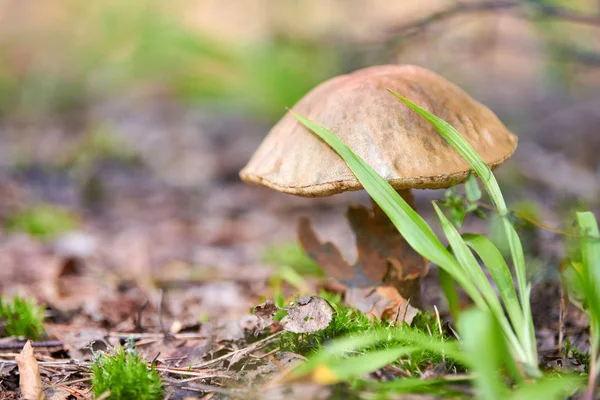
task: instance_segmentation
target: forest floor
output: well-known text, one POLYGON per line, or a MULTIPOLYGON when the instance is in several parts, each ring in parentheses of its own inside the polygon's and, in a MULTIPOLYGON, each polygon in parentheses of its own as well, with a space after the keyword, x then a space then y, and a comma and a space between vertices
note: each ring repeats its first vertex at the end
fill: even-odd
MULTIPOLYGON (((149 110, 135 129, 125 129, 122 142, 99 154, 96 143, 85 149, 85 140, 68 135, 68 129, 47 132, 44 145, 35 135, 18 139, 12 130, 2 136, 4 141, 21 141, 34 157, 20 166, 4 162, 0 174, 0 215, 6 228, 0 231, 0 293, 9 299, 13 294, 33 298, 46 307, 45 335, 33 344, 47 399, 91 399, 89 363, 95 351, 126 343, 132 337, 141 356, 155 363, 171 399, 196 398, 324 398, 340 395, 349 398, 360 395, 342 384, 326 386, 310 380, 272 386, 288 365, 306 356, 279 348, 280 324, 260 330, 260 321, 252 312, 253 307, 277 295, 278 258, 264 255, 284 253, 295 243, 298 219, 308 215, 321 238, 333 241, 349 261, 357 256, 354 241, 344 216, 349 204, 369 202, 365 192, 348 193, 325 199, 296 198, 242 183, 236 175, 259 141, 265 127, 235 119, 222 123, 208 121, 205 135, 197 139, 191 132, 198 122, 193 117, 185 118, 182 127, 176 122, 161 123, 135 151, 135 156, 123 155, 121 149, 138 141, 154 121, 149 110), (42 204, 55 204, 68 212, 68 227, 46 236, 13 228, 15 217, 42 204), (165 144, 173 125, 177 127, 173 142, 165 144), (45 154, 48 143, 57 150, 45 154), (240 130, 251 134, 235 136, 240 130), (92 154, 91 161, 81 155, 92 154)), ((534 268, 533 308, 542 362, 551 365, 561 358, 560 330, 585 351, 587 321, 573 306, 568 308, 565 321, 560 322, 561 292, 557 269, 563 255, 563 236, 537 227, 524 229, 534 268)), ((564 201, 554 188, 522 176, 516 184, 510 174, 522 167, 517 158, 517 166, 507 166, 508 198, 530 198, 538 207, 538 218, 556 227, 563 222, 559 207, 564 201)), ((0 338, 0 400, 19 397, 19 373, 14 359, 25 343, 19 337, 0 338)), ((423 283, 423 309, 433 311, 436 305, 444 321, 448 316, 436 279, 434 267, 423 283)), ((431 200, 443 197, 443 192, 424 191, 416 194, 417 207, 427 219, 432 220, 431 200)), ((324 279, 306 278, 307 291, 316 296, 327 283, 324 279)), ((487 232, 488 222, 475 219, 466 221, 466 230, 487 232)), ((285 282, 282 291, 291 300, 297 291, 285 282)), ((114 124, 127 126, 129 116, 119 116, 114 124)), ((382 373, 369 376, 374 380, 386 379, 382 373)), ((583 368, 572 359, 574 370, 583 368)))

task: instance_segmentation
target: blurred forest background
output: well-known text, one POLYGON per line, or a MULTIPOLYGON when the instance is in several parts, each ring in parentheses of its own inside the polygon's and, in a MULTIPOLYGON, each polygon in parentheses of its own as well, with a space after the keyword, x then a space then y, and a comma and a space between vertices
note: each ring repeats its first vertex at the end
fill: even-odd
MULTIPOLYGON (((207 285, 201 294, 205 312, 247 312, 247 289, 230 284, 235 279, 263 280, 267 273, 256 273, 271 245, 295 241, 296 219, 309 214, 323 237, 347 237, 347 248, 353 247, 342 212, 351 201, 367 201, 364 191, 324 199, 302 199, 243 184, 237 176, 272 124, 307 91, 325 79, 366 66, 388 63, 414 63, 438 72, 493 109, 521 139, 513 160, 497 172, 512 207, 529 213, 555 227, 570 227, 573 209, 585 207, 600 211, 600 3, 596 0, 301 0, 189 0, 157 1, 0 0, 0 214, 4 228, 0 234, 0 291, 46 279, 53 269, 40 270, 39 263, 62 253, 81 253, 103 266, 135 279, 178 280, 219 276, 212 292, 207 285)), ((534 246, 545 246, 543 265, 561 260, 563 237, 543 230, 534 246)), ((428 201, 443 194, 421 190, 416 199, 424 214, 431 213, 428 201)))

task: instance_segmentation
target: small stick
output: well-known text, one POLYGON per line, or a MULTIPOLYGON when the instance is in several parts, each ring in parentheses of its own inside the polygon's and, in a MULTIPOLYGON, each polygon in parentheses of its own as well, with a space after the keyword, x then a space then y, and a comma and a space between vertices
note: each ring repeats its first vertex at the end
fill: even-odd
POLYGON ((147 299, 142 306, 138 309, 137 316, 134 320, 134 324, 136 332, 137 331, 143 332, 145 330, 143 326, 142 325, 142 315, 144 311, 150 303, 147 299))
POLYGON ((561 285, 560 290, 560 297, 559 318, 559 322, 558 341, 559 355, 564 358, 564 357, 568 357, 568 354, 564 354, 564 348, 563 343, 564 337, 565 323, 565 319, 567 303, 567 296, 565 291, 563 285, 561 285))
POLYGON ((163 316, 165 305, 165 290, 161 288, 160 291, 159 316, 158 314, 160 328, 162 333, 165 338, 171 335, 171 334, 167 329, 164 324, 163 316))
MULTIPOLYGON (((32 342, 32 347, 36 348, 49 347, 60 347, 64 345, 64 342, 59 340, 50 340, 48 341, 32 342)), ((4 350, 21 349, 25 344, 25 342, 15 342, 13 343, 0 343, 0 350, 4 350)))
POLYGON ((47 388, 61 387, 64 386, 70 385, 75 383, 86 382, 91 380, 91 377, 85 377, 87 378, 82 378, 69 381, 66 381, 54 384, 48 385, 47 388))
POLYGON ((227 388, 227 389, 214 386, 207 385, 201 384, 196 384, 193 386, 184 386, 180 389, 195 391, 212 392, 230 395, 242 393, 247 393, 247 391, 242 389, 237 389, 227 388))
POLYGON ((234 356, 240 353, 249 353, 254 351, 260 347, 264 345, 278 336, 284 332, 283 330, 268 337, 256 342, 249 346, 245 348, 231 352, 215 359, 199 364, 193 367, 195 369, 199 369, 226 359, 230 357, 234 356))
MULTIPOLYGON (((136 340, 145 338, 149 339, 153 338, 155 339, 159 339, 164 337, 164 333, 138 333, 116 332, 108 332, 105 336, 110 338, 127 339, 131 337, 136 340)), ((197 333, 178 333, 178 334, 169 335, 175 339, 189 340, 194 339, 202 339, 206 338, 206 335, 197 333)))
POLYGON ((197 371, 193 369, 189 370, 174 369, 166 367, 154 367, 157 371, 170 373, 176 375, 187 375, 195 377, 202 379, 215 378, 232 378, 231 375, 215 373, 216 374, 208 374, 197 371))

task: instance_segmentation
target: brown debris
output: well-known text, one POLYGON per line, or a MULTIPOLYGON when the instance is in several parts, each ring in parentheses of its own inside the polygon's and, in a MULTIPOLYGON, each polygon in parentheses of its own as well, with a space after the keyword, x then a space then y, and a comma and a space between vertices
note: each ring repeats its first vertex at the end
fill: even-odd
POLYGON ((20 386, 22 398, 26 400, 44 400, 45 396, 42 390, 42 386, 40 373, 38 363, 34 356, 33 348, 29 340, 24 346, 20 354, 16 356, 15 361, 17 362, 20 378, 19 386, 20 386))
POLYGON ((260 305, 257 305, 254 309, 254 313, 258 319, 258 330, 261 330, 270 325, 274 323, 274 317, 278 309, 275 304, 272 300, 268 300, 260 305))
POLYGON ((287 308, 288 314, 281 321, 284 330, 296 333, 309 333, 318 331, 326 328, 332 320, 333 310, 327 301, 317 296, 309 296, 298 299, 297 304, 287 308))
POLYGON ((391 286, 380 286, 376 288, 349 288, 346 293, 346 302, 352 305, 360 311, 381 320, 383 319, 394 323, 404 322, 411 324, 413 319, 418 314, 418 309, 410 305, 408 301, 399 294, 397 289, 391 286))
POLYGON ((287 315, 280 321, 283 330, 296 333, 309 333, 318 331, 326 328, 332 320, 333 314, 333 309, 325 299, 317 296, 307 296, 298 299, 296 303, 286 308, 280 308, 276 307, 273 301, 269 300, 255 307, 254 312, 258 319, 258 328, 260 330, 274 323, 274 316, 278 310, 283 310, 287 311, 287 315))

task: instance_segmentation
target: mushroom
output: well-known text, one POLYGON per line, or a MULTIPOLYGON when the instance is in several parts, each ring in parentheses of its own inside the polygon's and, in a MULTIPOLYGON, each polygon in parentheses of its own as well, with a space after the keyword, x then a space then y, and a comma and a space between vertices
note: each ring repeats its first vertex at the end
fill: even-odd
MULTIPOLYGON (((385 89, 393 90, 454 126, 476 150, 491 168, 499 166, 511 156, 517 145, 517 137, 507 129, 493 112, 472 98, 460 88, 435 73, 420 67, 409 65, 385 65, 366 68, 325 81, 305 95, 294 107, 294 111, 331 130, 398 191, 414 209, 414 203, 410 189, 433 189, 448 188, 466 180, 471 167, 431 125, 385 89)), ((239 175, 244 181, 261 185, 286 193, 308 197, 330 196, 342 192, 362 189, 361 185, 343 160, 326 144, 288 113, 272 129, 239 175)), ((406 298, 407 291, 414 297, 419 278, 427 272, 427 263, 423 260, 420 274, 397 271, 391 274, 393 283, 406 298), (408 286, 406 280, 412 281, 408 286)), ((390 268, 403 269, 396 262, 390 268)))

